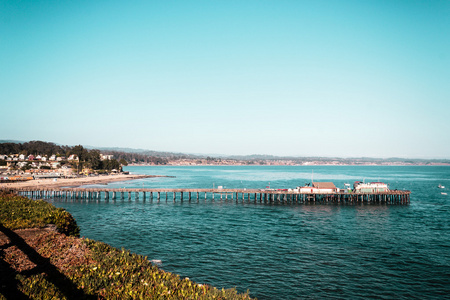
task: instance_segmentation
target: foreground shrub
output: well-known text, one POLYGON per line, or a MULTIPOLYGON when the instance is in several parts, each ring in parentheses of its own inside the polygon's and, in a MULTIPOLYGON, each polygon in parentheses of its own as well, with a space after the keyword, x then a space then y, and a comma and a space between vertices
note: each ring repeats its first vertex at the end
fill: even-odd
POLYGON ((56 225, 58 231, 67 235, 79 236, 80 230, 71 214, 61 208, 57 208, 47 202, 40 200, 33 200, 14 194, 0 191, 0 222, 6 227, 12 229, 39 228, 43 227, 48 224, 52 224, 56 225))
POLYGON ((72 280, 82 288, 86 294, 95 294, 102 298, 111 299, 250 299, 248 293, 239 295, 235 289, 220 290, 209 285, 197 284, 187 278, 181 279, 178 275, 166 272, 151 264, 146 257, 139 255, 133 254, 123 249, 119 250, 103 243, 86 239, 85 242, 88 246, 90 250, 91 260, 95 262, 89 265, 76 268, 72 276, 72 280))
POLYGON ((28 277, 20 275, 17 275, 16 277, 20 283, 20 289, 22 293, 31 299, 67 299, 63 292, 62 292, 51 282, 42 274, 35 274, 37 275, 32 275, 28 277))

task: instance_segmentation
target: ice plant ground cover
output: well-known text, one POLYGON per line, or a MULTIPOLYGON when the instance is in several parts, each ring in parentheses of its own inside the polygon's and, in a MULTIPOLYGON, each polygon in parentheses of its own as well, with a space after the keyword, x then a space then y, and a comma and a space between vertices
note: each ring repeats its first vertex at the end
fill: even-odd
POLYGON ((58 232, 73 236, 79 236, 80 230, 71 214, 63 209, 54 207, 53 205, 41 200, 32 200, 24 197, 18 196, 12 193, 0 192, 0 222, 6 227, 10 229, 41 228, 49 224, 55 225, 58 232))

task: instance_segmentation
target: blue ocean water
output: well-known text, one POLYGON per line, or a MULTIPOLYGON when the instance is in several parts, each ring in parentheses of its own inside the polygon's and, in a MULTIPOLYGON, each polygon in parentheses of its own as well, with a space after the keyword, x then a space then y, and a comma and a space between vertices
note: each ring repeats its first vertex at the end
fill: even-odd
POLYGON ((182 188, 208 188, 220 186, 227 188, 264 188, 270 184, 270 188, 292 188, 312 181, 332 181, 339 187, 358 180, 387 182, 391 189, 406 189, 412 191, 410 205, 265 204, 222 199, 191 201, 155 200, 77 201, 52 200, 56 206, 63 207, 73 214, 81 228, 81 236, 103 241, 115 247, 122 247, 162 262, 161 268, 198 282, 226 288, 235 287, 240 291, 250 290, 251 296, 261 299, 320 299, 324 298, 347 299, 379 298, 384 299, 446 299, 450 293, 450 196, 441 194, 450 190, 450 167, 434 166, 225 166, 156 167, 126 167, 131 173, 175 176, 175 178, 153 178, 108 184, 109 187, 182 188), (445 185, 446 189, 437 189, 438 184, 445 185))

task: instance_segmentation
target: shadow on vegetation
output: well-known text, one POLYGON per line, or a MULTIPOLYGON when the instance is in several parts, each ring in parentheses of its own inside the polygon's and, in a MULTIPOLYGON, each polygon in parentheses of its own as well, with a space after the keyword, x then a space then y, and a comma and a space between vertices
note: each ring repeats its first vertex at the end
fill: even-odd
POLYGON ((30 246, 18 235, 13 231, 5 227, 0 222, 0 231, 8 237, 10 242, 0 247, 0 293, 8 299, 27 299, 29 298, 18 289, 19 282, 16 278, 17 274, 28 276, 44 273, 46 274, 46 279, 59 289, 60 292, 68 299, 97 299, 95 296, 87 295, 81 290, 68 278, 63 274, 51 263, 49 259, 43 257, 35 250, 30 246), (36 266, 32 269, 21 272, 15 270, 3 259, 4 255, 4 249, 15 246, 25 254, 36 266))

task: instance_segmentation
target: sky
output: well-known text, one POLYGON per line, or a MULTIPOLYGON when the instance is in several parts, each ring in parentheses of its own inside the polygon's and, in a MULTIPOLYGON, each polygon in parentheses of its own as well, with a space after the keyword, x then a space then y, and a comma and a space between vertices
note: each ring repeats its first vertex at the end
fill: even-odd
POLYGON ((287 156, 450 158, 450 1, 377 0, 339 1, 263 1, 138 1, 23 1, 9 0, 0 2, 0 138, 24 141, 39 140, 68 145, 88 145, 98 147, 124 147, 175 152, 213 154, 265 154, 287 156))

